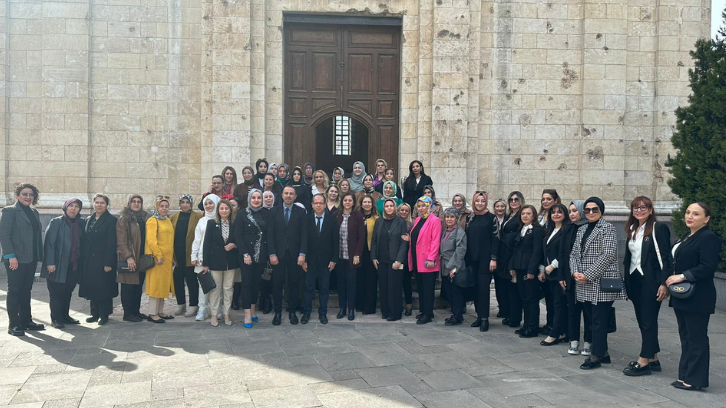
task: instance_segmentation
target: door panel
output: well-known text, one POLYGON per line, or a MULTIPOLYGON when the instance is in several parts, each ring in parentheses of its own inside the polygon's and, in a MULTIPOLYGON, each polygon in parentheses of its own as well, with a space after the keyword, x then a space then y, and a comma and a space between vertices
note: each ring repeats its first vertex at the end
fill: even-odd
POLYGON ((361 160, 371 167, 377 158, 383 158, 394 168, 398 168, 398 152, 400 61, 400 27, 285 23, 284 31, 285 51, 285 76, 284 113, 285 117, 284 154, 285 161, 291 165, 301 165, 307 161, 320 162, 323 166, 338 160, 342 162, 361 160), (327 132, 324 127, 316 133, 316 126, 336 114, 349 115, 358 119, 367 129, 367 136, 354 151, 354 156, 331 158, 332 150, 331 146, 315 146, 331 140, 318 132, 327 132))

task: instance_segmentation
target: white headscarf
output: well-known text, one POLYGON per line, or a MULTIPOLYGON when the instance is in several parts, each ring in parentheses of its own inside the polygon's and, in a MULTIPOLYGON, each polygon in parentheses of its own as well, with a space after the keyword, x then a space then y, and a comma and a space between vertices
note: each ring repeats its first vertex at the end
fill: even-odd
POLYGON ((214 209, 210 212, 205 211, 205 217, 208 219, 215 219, 217 206, 220 200, 220 197, 215 194, 209 194, 203 198, 202 204, 204 207, 204 202, 208 199, 212 200, 214 204, 214 209))

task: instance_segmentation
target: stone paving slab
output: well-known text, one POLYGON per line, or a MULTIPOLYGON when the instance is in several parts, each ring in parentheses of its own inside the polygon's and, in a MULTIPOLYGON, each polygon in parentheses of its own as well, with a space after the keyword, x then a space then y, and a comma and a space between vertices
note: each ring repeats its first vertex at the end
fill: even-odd
MULTIPOLYGON (((663 373, 637 378, 624 377, 621 369, 638 354, 640 337, 630 302, 617 302, 618 331, 608 336, 613 364, 586 373, 578 368, 584 357, 567 355, 567 345, 539 347, 540 338, 523 340, 493 317, 490 332, 482 333, 467 324, 474 320, 473 307, 468 307, 465 325, 444 327, 445 310, 437 310, 434 323, 419 327, 411 316, 398 322, 385 322, 377 315, 358 316, 354 322, 334 319, 337 309, 330 309, 330 323, 322 326, 316 317, 307 325, 290 326, 285 318, 281 327, 271 326, 272 315, 260 315, 260 322, 248 330, 241 325, 242 312, 233 311, 234 326, 213 328, 210 324, 179 316, 162 325, 123 322, 117 298, 115 312, 107 326, 85 323, 62 330, 51 328, 18 339, 0 332, 0 406, 56 408, 281 407, 545 407, 726 407, 726 314, 720 312, 712 317, 709 333, 711 341, 711 388, 701 393, 679 391, 668 385, 675 379, 680 350, 673 311, 664 306, 660 318, 663 373)), ((33 313, 37 322, 49 323, 46 286, 36 283, 33 293, 33 313)), ((88 316, 88 302, 73 297, 72 316, 82 321, 88 316)), ((166 313, 174 313, 175 300, 166 302, 166 313)), ((7 327, 7 316, 1 315, 0 327, 7 327)), ((493 300, 492 316, 496 315, 496 304, 493 300)), ((6 292, 0 291, 0 303, 6 292)))

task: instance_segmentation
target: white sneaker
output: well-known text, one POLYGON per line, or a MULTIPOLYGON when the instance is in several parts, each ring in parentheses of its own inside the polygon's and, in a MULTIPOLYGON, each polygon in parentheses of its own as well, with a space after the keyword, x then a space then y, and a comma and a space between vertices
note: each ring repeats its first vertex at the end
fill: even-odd
POLYGON ((584 346, 582 351, 581 354, 586 356, 590 356, 591 354, 591 343, 587 342, 584 342, 584 346))
POLYGON ((198 306, 191 306, 184 315, 186 317, 191 317, 196 315, 198 311, 198 306))
POLYGON ((203 321, 208 317, 208 313, 206 312, 206 308, 200 308, 197 313, 195 319, 197 321, 203 321))
POLYGON ((570 341, 570 346, 568 350, 568 354, 572 355, 576 355, 580 354, 579 349, 579 341, 570 341))
POLYGON ((185 304, 183 305, 177 305, 177 308, 175 312, 175 316, 179 316, 183 315, 186 311, 186 306, 185 304))

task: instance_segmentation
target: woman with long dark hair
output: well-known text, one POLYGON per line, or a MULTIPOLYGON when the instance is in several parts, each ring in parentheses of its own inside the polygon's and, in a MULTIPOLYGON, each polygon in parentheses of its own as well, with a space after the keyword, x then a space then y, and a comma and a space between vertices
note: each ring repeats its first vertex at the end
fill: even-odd
POLYGON ((358 294, 356 285, 357 281, 356 271, 362 266, 364 246, 366 242, 366 230, 364 216, 359 212, 355 211, 355 196, 351 191, 341 196, 341 210, 331 214, 337 218, 339 229, 340 247, 339 245, 340 260, 336 265, 337 286, 340 310, 337 316, 339 320, 347 315, 350 321, 355 320, 355 304, 358 294))
POLYGON ((514 239, 514 244, 509 264, 510 273, 513 279, 516 279, 516 283, 524 311, 524 324, 521 330, 514 331, 522 338, 538 337, 539 307, 539 282, 537 278, 543 254, 543 243, 544 231, 537 221, 536 216, 536 209, 531 205, 526 205, 519 211, 520 229, 514 239))
MULTIPOLYGON (((549 210, 556 204, 561 204, 561 200, 556 190, 554 189, 544 189, 541 196, 541 204, 537 219, 539 223, 543 228, 547 229, 548 216, 549 210)), ((546 325, 538 329, 540 334, 549 335, 552 328, 554 317, 554 295, 550 289, 550 285, 546 283, 544 279, 540 279, 541 282, 540 287, 544 296, 546 308, 546 325)))
POLYGON ((545 232, 543 262, 545 266, 544 271, 540 273, 544 284, 548 286, 553 298, 553 323, 547 338, 541 341, 542 347, 557 344, 567 339, 568 321, 566 288, 560 284, 561 274, 559 269, 561 264, 560 257, 564 243, 564 233, 570 223, 567 208, 561 204, 554 204, 548 211, 545 232))
POLYGON ((414 208, 419 198, 424 195, 424 187, 428 185, 433 185, 432 178, 425 174, 423 163, 418 160, 413 160, 409 166, 409 174, 403 183, 403 200, 412 208, 414 208))
MULTIPOLYGON (((239 260, 235 219, 235 215, 228 200, 220 200, 218 203, 215 218, 208 221, 204 236, 202 264, 203 268, 202 273, 211 273, 216 286, 208 294, 211 311, 211 324, 214 328, 219 326, 219 317, 217 313, 222 303, 222 313, 226 325, 231 326, 232 321, 229 315, 233 293, 233 287, 236 271, 239 267, 239 260)), ((249 197, 257 196, 261 204, 261 195, 257 189, 251 191, 249 197)), ((243 211, 247 212, 251 211, 249 207, 243 211)), ((261 270, 257 277, 261 277, 261 270)))
POLYGON ((237 181, 237 174, 235 170, 232 166, 225 166, 222 171, 221 175, 223 176, 224 180, 224 185, 223 187, 224 195, 233 196, 236 188, 238 184, 237 181))
POLYGON ((653 371, 662 371, 657 355, 660 350, 658 339, 658 317, 662 301, 669 295, 665 283, 672 269, 672 260, 670 248, 670 230, 666 224, 657 222, 653 204, 648 197, 638 196, 631 203, 631 212, 626 223, 625 230, 627 237, 624 263, 625 281, 628 298, 633 302, 636 318, 641 334, 641 347, 639 357, 623 370, 624 374, 630 376, 648 375, 653 371))
POLYGON ((377 272, 373 265, 370 252, 372 243, 373 231, 376 221, 379 217, 372 196, 364 196, 360 203, 359 211, 363 215, 366 234, 366 240, 363 253, 362 262, 362 267, 358 269, 357 280, 357 288, 362 289, 356 293, 356 308, 360 306, 363 314, 376 314, 378 300, 377 285, 377 272))
POLYGON ((326 202, 326 207, 329 212, 335 216, 340 212, 341 208, 341 203, 342 197, 338 186, 334 184, 330 184, 325 192, 326 202))
POLYGON ((497 279, 502 279, 502 285, 506 287, 506 301, 499 304, 500 310, 504 317, 502 323, 511 327, 519 327, 522 319, 522 303, 516 283, 516 279, 511 275, 509 264, 511 259, 516 238, 521 230, 520 211, 525 204, 524 198, 521 192, 515 191, 509 194, 508 199, 509 211, 499 231, 499 238, 500 242, 499 251, 499 255, 497 261, 497 279))
POLYGON ((62 208, 64 215, 52 219, 46 230, 44 250, 45 257, 40 276, 46 279, 50 299, 51 325, 58 329, 64 328, 66 324, 77 324, 81 323, 69 316, 71 298, 82 272, 82 262, 81 255, 83 251, 84 219, 79 215, 83 205, 79 198, 71 198, 66 201, 62 208))

